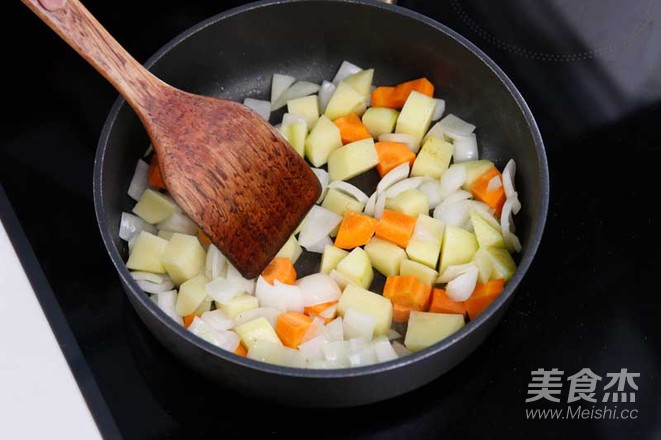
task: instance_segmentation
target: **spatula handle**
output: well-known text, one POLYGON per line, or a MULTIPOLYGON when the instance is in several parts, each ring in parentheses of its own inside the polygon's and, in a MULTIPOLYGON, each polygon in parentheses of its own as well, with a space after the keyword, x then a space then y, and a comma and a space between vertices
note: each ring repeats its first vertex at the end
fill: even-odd
POLYGON ((150 96, 154 95, 158 88, 165 85, 143 67, 119 44, 78 0, 68 0, 63 8, 52 11, 45 9, 38 0, 22 0, 33 12, 84 58, 110 82, 124 97, 134 109, 138 110, 148 104, 150 96))

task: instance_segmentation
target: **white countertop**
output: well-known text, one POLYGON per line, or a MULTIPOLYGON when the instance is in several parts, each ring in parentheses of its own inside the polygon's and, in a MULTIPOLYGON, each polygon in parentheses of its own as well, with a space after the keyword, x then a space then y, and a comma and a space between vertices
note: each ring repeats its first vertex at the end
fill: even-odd
POLYGON ((84 440, 101 439, 101 436, 32 288, 0 221, 0 427, 3 438, 20 440, 45 438, 49 439, 84 440))

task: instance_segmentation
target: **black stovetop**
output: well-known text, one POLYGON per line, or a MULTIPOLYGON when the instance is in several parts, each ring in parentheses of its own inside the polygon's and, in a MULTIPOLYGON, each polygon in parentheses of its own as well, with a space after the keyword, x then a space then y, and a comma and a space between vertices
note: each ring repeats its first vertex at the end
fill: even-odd
MULTIPOLYGON (((342 410, 293 410, 246 401, 195 376, 167 353, 147 331, 128 304, 101 241, 93 211, 91 181, 95 147, 105 117, 117 93, 17 1, 5 5, 4 18, 21 31, 14 35, 4 28, 3 103, 10 115, 0 121, 0 180, 56 297, 55 303, 46 284, 37 282, 39 271, 23 245, 19 246, 26 267, 91 408, 107 439, 120 434, 128 439, 221 437, 226 438, 304 437, 315 438, 542 438, 661 439, 661 302, 657 274, 661 260, 660 220, 653 213, 657 205, 661 164, 661 26, 661 4, 652 0, 544 0, 503 0, 497 4, 480 0, 400 1, 401 5, 430 16, 463 34, 495 59, 518 86, 536 116, 546 144, 551 176, 551 205, 545 236, 535 262, 518 290, 503 322, 477 351, 447 375, 408 395, 372 406, 342 410), (636 403, 573 402, 569 408, 609 409, 621 416, 624 408, 630 418, 613 420, 531 420, 526 410, 567 408, 569 376, 586 367, 603 378, 624 368, 637 373, 636 403), (562 369, 564 385, 560 403, 525 403, 532 369, 562 369), (72 333, 59 318, 58 304, 72 333)), ((201 20, 243 1, 206 1, 178 2, 143 0, 138 11, 133 2, 88 0, 85 4, 139 60, 145 60, 172 37, 201 20)), ((2 221, 11 225, 9 209, 0 202, 2 221)), ((12 225, 12 237, 18 244, 21 233, 12 225)), ((596 397, 601 399, 604 382, 600 382, 596 397)))

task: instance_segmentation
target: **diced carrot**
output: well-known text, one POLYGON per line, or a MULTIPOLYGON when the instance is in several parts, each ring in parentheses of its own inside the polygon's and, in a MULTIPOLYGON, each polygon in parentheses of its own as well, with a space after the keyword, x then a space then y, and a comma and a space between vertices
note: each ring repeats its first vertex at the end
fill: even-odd
POLYGON ((410 315, 411 309, 410 307, 403 306, 396 303, 393 306, 393 321, 399 323, 404 323, 408 321, 410 315))
POLYGON ((383 292, 383 296, 389 299, 395 304, 407 307, 417 311, 423 311, 427 310, 432 288, 430 285, 426 285, 415 277, 407 275, 408 276, 391 276, 387 277, 383 292))
POLYGON ((247 355, 247 351, 240 343, 235 350, 234 353, 240 356, 246 357, 247 355))
POLYGON ((496 280, 491 280, 486 283, 478 283, 475 289, 469 298, 469 299, 464 302, 469 318, 473 320, 487 308, 499 295, 503 291, 505 283, 505 279, 498 279, 496 280))
POLYGON ((488 189, 489 182, 495 177, 500 178, 502 183, 502 174, 494 167, 478 177, 469 188, 475 198, 485 203, 495 210, 497 218, 499 216, 506 198, 505 192, 502 185, 499 187, 490 191, 488 189))
POLYGON ((148 174, 148 184, 153 187, 161 189, 165 189, 165 185, 161 173, 157 155, 155 153, 152 157, 149 167, 148 174))
POLYGON ((467 315, 466 305, 462 302, 455 302, 448 297, 445 290, 443 289, 434 288, 432 292, 432 297, 429 309, 429 312, 439 313, 456 314, 467 315))
POLYGON ((411 237, 416 223, 416 218, 402 213, 386 209, 377 224, 375 234, 378 237, 389 241, 403 248, 406 248, 411 237))
POLYGON ((196 316, 198 316, 194 313, 190 313, 192 314, 186 315, 183 318, 183 320, 185 328, 188 328, 191 324, 196 316))
POLYGON ((275 329, 276 333, 284 345, 291 348, 297 348, 302 343, 306 333, 312 323, 312 318, 302 313, 296 312, 287 312, 280 315, 277 319, 275 329))
POLYGON ((371 217, 351 211, 346 211, 339 228, 335 242, 335 246, 342 249, 352 249, 367 244, 375 232, 378 221, 371 217))
POLYGON ((397 166, 407 162, 412 166, 416 158, 415 154, 403 143, 383 141, 375 143, 375 147, 379 160, 379 162, 376 167, 379 174, 382 177, 397 166))
POLYGON ((211 244, 211 240, 210 239, 202 230, 198 228, 197 235, 198 238, 200 242, 203 246, 207 246, 211 244))
POLYGON ((371 98, 371 106, 375 107, 379 107, 396 108, 395 105, 396 104, 393 100, 394 93, 395 91, 395 87, 378 87, 372 91, 371 98))
POLYGON ((345 116, 337 118, 333 122, 340 130, 341 137, 343 144, 346 144, 365 139, 371 139, 372 137, 356 113, 351 113, 345 116))
POLYGON ((428 79, 423 77, 418 79, 398 84, 393 93, 392 99, 397 109, 401 109, 404 105, 409 96, 412 91, 416 91, 429 97, 433 97, 434 91, 434 86, 428 79))
POLYGON ((277 280, 284 284, 294 284, 297 276, 296 271, 290 259, 283 257, 278 257, 273 260, 264 270, 261 275, 269 284, 273 285, 275 280, 277 280))
POLYGON ((337 310, 328 318, 320 315, 329 308, 337 304, 337 301, 333 301, 329 302, 306 307, 304 309, 304 313, 312 318, 316 317, 324 320, 325 325, 337 317, 337 310))

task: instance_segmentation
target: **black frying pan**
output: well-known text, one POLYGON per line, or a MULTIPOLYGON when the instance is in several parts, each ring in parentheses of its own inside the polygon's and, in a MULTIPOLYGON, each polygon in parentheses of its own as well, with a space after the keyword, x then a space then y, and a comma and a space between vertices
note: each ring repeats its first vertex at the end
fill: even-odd
MULTIPOLYGON (((430 348, 398 360, 360 368, 333 370, 300 370, 271 365, 240 357, 203 341, 169 319, 134 282, 124 264, 128 248, 117 236, 121 211, 130 211, 133 203, 126 193, 137 159, 143 154, 149 141, 139 121, 123 99, 119 99, 109 114, 99 143, 94 172, 94 201, 102 237, 132 305, 149 329, 173 353, 192 368, 223 385, 252 396, 286 404, 335 407, 364 404, 390 398, 422 386, 455 366, 478 346, 501 319, 516 288, 529 267, 541 239, 547 211, 549 188, 548 169, 542 141, 528 106, 504 73, 479 49, 443 25, 414 12, 381 3, 354 0, 334 1, 314 0, 292 1, 269 0, 240 7, 208 19, 172 40, 146 63, 149 68, 166 82, 190 92, 237 100, 247 97, 267 98, 272 74, 278 72, 317 82, 331 77, 343 59, 376 69, 374 84, 387 85, 426 75, 437 87, 437 94, 447 100, 447 109, 477 125, 482 158, 492 159, 501 169, 509 158, 514 158, 518 166, 516 181, 523 208, 515 220, 523 246, 516 274, 492 306, 457 333, 430 348)), ((319 254, 304 254, 296 265, 301 275, 318 271, 319 254)), ((379 178, 374 170, 351 181, 371 193, 379 178)), ((372 290, 381 289, 384 280, 378 277, 372 290)), ((271 122, 278 121, 282 113, 276 113, 271 122)))

